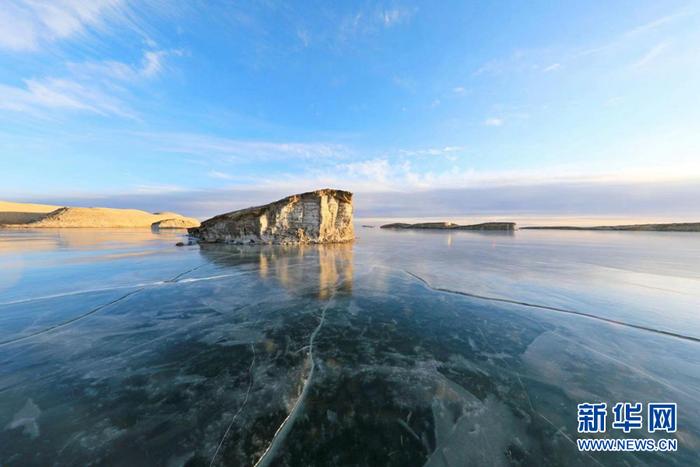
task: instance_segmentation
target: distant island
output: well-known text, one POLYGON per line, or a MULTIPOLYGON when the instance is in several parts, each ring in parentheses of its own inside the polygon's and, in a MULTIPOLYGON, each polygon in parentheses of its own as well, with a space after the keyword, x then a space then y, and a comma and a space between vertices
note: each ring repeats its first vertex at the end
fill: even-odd
POLYGON ((460 225, 449 222, 428 222, 426 223, 416 223, 412 224, 406 223, 394 223, 382 225, 380 229, 423 229, 446 230, 460 230, 483 231, 511 231, 515 230, 516 224, 513 222, 491 222, 469 225, 460 225))
MULTIPOLYGON (((655 231, 678 232, 700 232, 700 222, 696 223, 673 223, 639 224, 583 227, 579 226, 538 226, 520 227, 519 230, 560 230, 593 231, 655 231)), ((516 224, 513 222, 491 222, 469 225, 460 225, 450 222, 427 222, 425 223, 394 223, 382 225, 380 229, 417 230, 460 230, 483 231, 512 231, 516 229, 516 224)))
POLYGON ((90 207, 66 207, 37 204, 6 202, 0 201, 0 227, 5 228, 166 228, 181 228, 196 227, 200 224, 197 219, 189 218, 176 213, 170 212, 151 213, 134 209, 121 209, 90 207))
POLYGON ((521 230, 529 229, 530 230, 569 230, 622 231, 655 231, 678 232, 700 232, 700 222, 694 223, 671 223, 649 224, 636 224, 626 225, 604 226, 583 227, 569 226, 542 226, 522 227, 521 230))

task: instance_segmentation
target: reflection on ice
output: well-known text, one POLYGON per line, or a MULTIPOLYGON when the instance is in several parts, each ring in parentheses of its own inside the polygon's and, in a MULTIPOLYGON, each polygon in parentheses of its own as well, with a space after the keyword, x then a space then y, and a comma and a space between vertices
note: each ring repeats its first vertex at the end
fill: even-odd
MULTIPOLYGON (((697 343, 569 314, 543 312, 513 303, 492 301, 441 291, 445 289, 594 311, 602 316, 673 329, 674 323, 661 324, 645 303, 635 300, 622 280, 603 287, 604 300, 594 292, 602 278, 644 280, 646 295, 665 302, 672 316, 684 316, 700 273, 691 252, 699 250, 691 238, 684 247, 686 265, 673 248, 640 254, 643 236, 617 244, 618 237, 543 236, 539 233, 505 236, 364 231, 356 244, 297 247, 203 245, 176 250, 173 238, 149 233, 134 242, 100 233, 93 244, 85 237, 80 248, 21 249, 22 236, 15 233, 1 250, 17 267, 13 289, 0 290, 0 421, 0 465, 100 464, 117 465, 266 465, 606 465, 690 465, 697 462, 700 445, 700 356, 697 343), (582 401, 676 401, 679 406, 679 452, 671 454, 582 454, 576 449, 576 405, 582 401), (667 266, 650 272, 650 257, 667 266), (432 287, 405 273, 406 269, 426 278, 432 287)), ((695 317, 684 332, 700 330, 695 317)), ((27 243, 35 242, 34 233, 25 233, 27 243)))
POLYGON ((211 263, 223 266, 237 266, 253 263, 262 279, 275 279, 291 293, 307 292, 310 287, 317 287, 318 299, 328 298, 337 288, 347 292, 352 292, 353 272, 353 245, 343 244, 289 246, 285 245, 243 246, 212 244, 202 244, 199 251, 211 263))

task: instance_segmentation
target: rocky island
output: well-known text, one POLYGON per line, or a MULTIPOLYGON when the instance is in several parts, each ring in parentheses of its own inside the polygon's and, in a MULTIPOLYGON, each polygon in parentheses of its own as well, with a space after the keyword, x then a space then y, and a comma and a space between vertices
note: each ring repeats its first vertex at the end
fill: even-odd
POLYGON ((338 243, 354 240, 352 192, 330 189, 324 189, 316 191, 293 195, 266 205, 248 208, 219 215, 203 222, 199 228, 188 229, 190 235, 203 243, 265 244, 338 243))
POLYGON ((524 227, 521 229, 538 230, 586 230, 609 231, 656 231, 679 232, 700 232, 700 222, 694 223, 670 223, 648 224, 640 224, 605 226, 582 227, 572 226, 538 226, 524 227))
POLYGON ((380 228, 385 229, 426 229, 449 230, 461 230, 484 231, 514 231, 516 224, 512 222, 491 222, 469 225, 460 225, 449 222, 428 222, 426 223, 416 223, 412 224, 404 223, 395 223, 382 225, 380 228))

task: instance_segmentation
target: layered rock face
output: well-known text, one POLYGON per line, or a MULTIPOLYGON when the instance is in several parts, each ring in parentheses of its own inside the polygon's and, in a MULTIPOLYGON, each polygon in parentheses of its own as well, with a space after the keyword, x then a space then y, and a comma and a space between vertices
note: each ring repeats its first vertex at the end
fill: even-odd
POLYGON ((345 191, 324 189, 290 196, 280 200, 263 206, 253 207, 220 215, 203 222, 199 228, 188 229, 190 234, 202 242, 214 242, 244 244, 258 244, 337 243, 354 240, 352 193, 345 191))

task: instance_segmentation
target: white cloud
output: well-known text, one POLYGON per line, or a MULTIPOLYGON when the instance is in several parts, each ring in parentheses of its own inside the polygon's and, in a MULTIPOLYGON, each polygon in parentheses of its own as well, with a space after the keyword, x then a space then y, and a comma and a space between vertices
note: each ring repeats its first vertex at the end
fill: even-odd
POLYGON ((159 184, 143 184, 134 186, 134 192, 138 194, 156 194, 175 193, 187 191, 187 189, 183 187, 177 185, 159 184))
POLYGON ((614 51, 619 54, 618 49, 622 49, 634 45, 645 36, 653 35, 665 27, 672 30, 669 26, 675 23, 698 15, 698 11, 690 9, 684 9, 656 19, 623 32, 610 40, 606 43, 580 51, 577 55, 585 56, 614 51))
POLYGON ((309 32, 305 29, 298 29, 297 32, 297 36, 301 43, 302 43, 303 47, 307 47, 310 45, 311 41, 311 37, 309 32))
POLYGON ((280 142, 236 139, 196 133, 135 133, 139 137, 153 145, 160 151, 195 155, 209 157, 209 156, 230 158, 261 159, 297 159, 308 160, 332 158, 343 158, 349 151, 344 145, 320 142, 280 142))
POLYGON ((352 39, 357 37, 375 34, 384 29, 388 29, 403 23, 408 22, 418 9, 414 8, 406 8, 402 7, 386 8, 377 8, 373 6, 369 6, 353 13, 342 17, 339 24, 335 29, 337 32, 337 38, 341 43, 345 43, 352 39))
POLYGON ((484 125, 489 126, 500 126, 504 123, 503 119, 495 117, 489 117, 491 118, 487 118, 484 122, 484 125))
POLYGON ((467 91, 464 87, 460 86, 457 86, 452 89, 453 93, 458 96, 464 96, 467 92, 467 91))
POLYGON ((541 70, 539 64, 552 52, 544 49, 516 49, 507 56, 502 58, 494 59, 488 61, 483 64, 472 73, 473 77, 484 76, 496 76, 506 74, 514 74, 529 73, 541 70))
POLYGON ((208 173, 209 177, 222 180, 232 180, 234 177, 227 173, 222 172, 214 170, 213 170, 208 173))
POLYGON ((110 60, 75 63, 68 63, 67 67, 76 79, 83 79, 87 81, 93 81, 98 78, 103 80, 116 81, 128 81, 133 82, 144 79, 154 78, 163 72, 167 68, 166 58, 170 56, 179 56, 183 54, 180 50, 144 50, 140 62, 133 64, 118 61, 110 60))
POLYGON ((144 55, 144 61, 141 70, 139 70, 142 75, 147 77, 151 77, 159 74, 162 69, 163 65, 163 57, 168 53, 164 51, 147 51, 144 55))
POLYGON ((443 189, 490 188, 538 185, 543 186, 567 183, 574 184, 579 183, 594 184, 679 182, 686 180, 697 180, 700 175, 700 171, 696 165, 685 166, 681 171, 678 167, 650 167, 624 171, 580 170, 567 166, 521 170, 506 170, 484 171, 467 168, 454 168, 437 171, 414 168, 410 162, 396 162, 386 158, 376 158, 344 164, 340 164, 302 174, 291 174, 275 176, 274 178, 253 180, 249 184, 239 185, 240 189, 261 189, 292 193, 327 186, 338 187, 357 192, 406 192, 443 189))
POLYGON ((88 87, 78 82, 66 79, 48 78, 25 80, 23 87, 8 86, 0 84, 0 108, 7 110, 40 116, 44 110, 60 110, 85 111, 105 116, 112 115, 129 118, 134 118, 134 114, 118 100, 96 88, 88 87))
POLYGON ((432 148, 418 149, 402 149, 398 151, 400 155, 412 157, 417 156, 443 156, 455 153, 462 152, 467 148, 464 146, 445 146, 443 147, 432 148))
POLYGON ((652 62, 669 46, 669 42, 664 42, 654 46, 639 60, 634 64, 634 68, 640 68, 645 66, 652 62))
POLYGON ((126 3, 121 0, 57 0, 47 1, 25 0, 6 0, 0 10, 0 48, 16 51, 29 51, 36 50, 43 44, 84 34, 89 28, 98 28, 103 27, 108 18, 119 16, 126 3))
POLYGON ((379 12, 379 16, 381 21, 385 27, 390 27, 394 25, 398 24, 408 19, 413 15, 414 11, 409 9, 395 8, 390 9, 385 9, 379 12))
POLYGON ((0 84, 0 109, 25 113, 35 116, 44 116, 45 111, 54 111, 61 110, 89 112, 105 116, 116 116, 126 118, 136 118, 136 113, 126 103, 129 93, 122 87, 117 85, 118 81, 134 83, 140 80, 151 79, 161 73, 165 66, 165 57, 172 55, 180 55, 179 51, 149 50, 144 52, 140 62, 136 65, 115 61, 68 63, 69 77, 44 77, 24 80, 24 86, 12 86, 0 84))
POLYGON ((609 98, 604 102, 604 106, 609 107, 615 107, 620 105, 624 100, 624 98, 620 96, 614 96, 609 98))
POLYGON ((680 19, 695 15, 698 13, 690 9, 684 8, 668 15, 660 17, 642 25, 633 28, 625 32, 623 36, 630 37, 650 32, 657 29, 661 26, 670 24, 680 19))
POLYGON ((412 93, 416 93, 416 85, 415 81, 409 78, 397 75, 392 78, 392 82, 398 87, 404 90, 412 93))
POLYGON ((376 159, 344 164, 339 167, 341 173, 345 172, 352 178, 358 177, 364 179, 368 179, 373 182, 386 182, 392 168, 388 160, 384 159, 376 159))
POLYGON ((697 30, 695 26, 700 9, 688 7, 610 36, 596 43, 590 43, 581 47, 564 47, 559 44, 553 44, 548 47, 516 49, 504 56, 494 58, 484 63, 473 72, 471 76, 509 75, 536 72, 552 72, 564 69, 577 71, 579 75, 596 68, 595 73, 600 75, 599 66, 611 69, 628 67, 633 57, 638 57, 641 50, 648 50, 634 66, 644 66, 656 59, 667 47, 671 41, 659 44, 662 40, 674 39, 674 45, 678 46, 674 53, 679 54, 685 53, 688 61, 697 62, 697 47, 681 47, 690 41, 698 42, 696 35, 689 38, 684 29, 697 30), (650 49, 648 45, 654 41, 658 44, 650 49))

